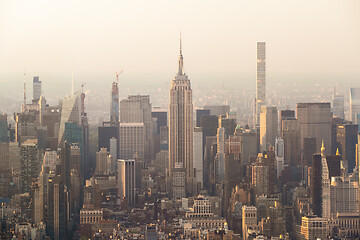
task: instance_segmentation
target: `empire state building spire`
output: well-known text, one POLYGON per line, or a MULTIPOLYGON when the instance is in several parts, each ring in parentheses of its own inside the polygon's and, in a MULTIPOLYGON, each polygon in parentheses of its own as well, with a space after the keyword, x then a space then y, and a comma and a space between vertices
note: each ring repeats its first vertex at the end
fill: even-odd
POLYGON ((182 44, 181 33, 180 36, 180 49, 179 58, 178 75, 182 75, 184 74, 183 71, 183 61, 182 48, 182 44))
POLYGON ((181 35, 180 37, 180 50, 178 71, 171 83, 169 98, 169 173, 168 177, 169 183, 169 193, 173 199, 181 199, 184 197, 193 195, 195 190, 196 183, 194 179, 193 152, 193 107, 191 83, 184 71, 183 66, 183 60, 181 40, 181 35))

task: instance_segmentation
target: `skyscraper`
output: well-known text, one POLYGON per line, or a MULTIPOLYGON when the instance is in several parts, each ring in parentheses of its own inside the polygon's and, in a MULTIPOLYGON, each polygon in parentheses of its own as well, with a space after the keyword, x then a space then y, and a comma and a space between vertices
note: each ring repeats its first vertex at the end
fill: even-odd
POLYGON ((119 196, 122 198, 126 198, 128 202, 129 205, 133 205, 135 202, 135 160, 118 160, 118 186, 119 196))
POLYGON ((344 112, 344 96, 342 95, 336 95, 335 91, 332 98, 333 114, 333 116, 336 117, 338 117, 342 119, 345 119, 344 112))
POLYGON ((215 157, 214 168, 215 166, 215 182, 219 184, 222 183, 223 183, 225 175, 225 129, 221 127, 219 127, 217 131, 217 153, 215 157))
POLYGON ((178 69, 178 73, 172 81, 170 90, 169 113, 169 143, 170 181, 172 181, 173 189, 173 197, 176 196, 181 198, 185 196, 185 192, 192 196, 194 180, 193 159, 193 108, 191 84, 183 69, 183 59, 181 43, 181 38, 180 40, 180 51, 178 69), (179 185, 175 182, 179 179, 174 176, 174 168, 178 174, 175 174, 185 177, 185 187, 183 184, 179 185), (174 192, 178 190, 178 194, 174 192), (179 187, 174 188, 175 185, 179 187))
POLYGON ((300 126, 300 136, 301 150, 304 150, 304 138, 316 138, 316 149, 320 149, 321 142, 324 141, 326 151, 330 154, 331 148, 331 109, 330 103, 298 103, 296 111, 300 126))
POLYGON ((326 158, 325 151, 324 143, 322 143, 321 152, 322 178, 322 217, 328 219, 330 218, 330 182, 329 171, 326 158))
POLYGON ((9 132, 8 128, 7 115, 3 113, 4 114, 0 114, 0 142, 5 142, 9 141, 9 135, 8 137, 9 132))
POLYGON ((194 162, 194 166, 196 173, 196 177, 197 187, 198 193, 203 187, 203 135, 202 128, 200 127, 195 127, 194 130, 194 138, 193 136, 194 146, 193 150, 194 152, 193 156, 194 162))
POLYGON ((143 163, 144 165, 144 146, 145 134, 144 123, 120 123, 119 132, 119 157, 122 159, 134 159, 136 154, 143 163))
POLYGON ((33 101, 37 101, 39 100, 42 93, 41 86, 42 82, 39 80, 39 76, 35 76, 33 79, 33 101))
POLYGON ((205 105, 204 108, 204 110, 209 110, 210 112, 211 113, 207 115, 216 115, 214 116, 227 115, 230 111, 230 106, 228 105, 205 105))
POLYGON ((337 148, 339 152, 347 170, 349 173, 353 171, 355 167, 356 163, 356 146, 358 138, 358 125, 352 124, 338 124, 336 130, 337 148))
MULTIPOLYGON (((118 83, 118 79, 112 83, 111 99, 110 114, 110 122, 112 126, 117 126, 117 125, 119 122, 119 92, 118 83)), ((118 78, 118 74, 117 77, 118 78)))
POLYGON ((281 133, 278 135, 282 137, 282 125, 284 120, 288 120, 295 119, 295 111, 293 110, 283 110, 279 111, 279 132, 281 133))
POLYGON ((33 179, 37 178, 40 171, 39 172, 40 168, 39 152, 37 148, 37 145, 35 140, 28 140, 21 144, 20 149, 20 161, 21 167, 20 178, 21 192, 24 193, 30 193, 31 189, 31 186, 33 179))
MULTIPOLYGON (((294 119, 286 119, 282 120, 281 129, 281 135, 279 135, 283 138, 284 142, 284 162, 285 164, 289 164, 293 166, 299 165, 300 164, 301 156, 300 147, 299 149, 300 143, 300 127, 299 122, 297 119, 293 118, 294 119)), ((311 157, 312 153, 310 156, 310 160, 312 158, 311 157)))
POLYGON ((322 164, 322 156, 319 154, 314 154, 313 157, 312 166, 311 171, 312 169, 311 176, 311 190, 312 210, 313 214, 317 215, 318 216, 322 216, 322 164))
POLYGON ((275 151, 276 163, 277 175, 277 179, 280 176, 284 166, 284 140, 281 138, 276 138, 275 145, 275 151))
POLYGON ((360 112, 360 88, 350 88, 350 119, 353 123, 358 124, 359 124, 357 121, 357 114, 359 114, 360 112))
MULTIPOLYGON (((152 106, 150 102, 150 98, 149 95, 129 95, 127 99, 122 99, 120 102, 120 125, 129 124, 137 124, 142 123, 144 130, 144 136, 143 155, 142 159, 145 163, 149 163, 149 161, 154 159, 153 138, 154 128, 154 124, 151 113, 152 106)), ((120 151, 123 149, 119 149, 120 151)))
POLYGON ((338 177, 340 176, 331 178, 330 194, 331 200, 331 206, 330 210, 331 212, 331 216, 335 216, 340 213, 354 213, 359 212, 359 183, 348 177, 338 177))
POLYGON ((77 123, 80 127, 81 121, 81 112, 80 97, 80 93, 78 92, 74 94, 73 94, 63 99, 61 106, 61 116, 59 133, 58 142, 58 146, 62 146, 63 143, 65 139, 64 137, 65 131, 65 124, 66 122, 70 122, 77 123))
POLYGON ((95 174, 102 175, 107 173, 107 154, 108 156, 107 149, 105 148, 101 148, 100 151, 96 152, 96 169, 95 174))
POLYGON ((263 151, 267 151, 270 146, 274 147, 275 143, 275 140, 278 135, 278 119, 277 108, 275 107, 265 106, 261 106, 260 121, 260 150, 263 151))
POLYGON ((0 197, 7 197, 8 195, 8 187, 10 180, 9 156, 9 143, 7 142, 0 142, 0 197))
POLYGON ((261 107, 262 105, 266 105, 266 43, 264 42, 257 42, 257 55, 256 76, 256 89, 255 110, 254 122, 256 126, 260 124, 260 115, 261 107))
POLYGON ((117 126, 110 126, 109 124, 103 123, 103 126, 99 126, 98 129, 98 150, 100 150, 102 148, 107 148, 108 152, 110 149, 110 140, 111 138, 115 138, 117 141, 119 138, 119 127, 117 126))
POLYGON ((200 120, 201 122, 201 118, 202 116, 206 116, 210 115, 210 109, 196 109, 196 127, 200 127, 201 125, 200 120))

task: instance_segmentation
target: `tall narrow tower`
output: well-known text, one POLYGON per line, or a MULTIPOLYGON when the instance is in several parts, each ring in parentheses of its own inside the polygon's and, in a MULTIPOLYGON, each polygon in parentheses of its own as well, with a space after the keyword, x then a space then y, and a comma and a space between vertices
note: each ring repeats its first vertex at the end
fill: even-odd
POLYGON ((39 76, 35 76, 33 79, 33 99, 34 101, 38 101, 39 100, 42 93, 41 88, 41 84, 43 83, 39 80, 39 76))
POLYGON ((264 42, 257 42, 257 55, 256 76, 256 90, 255 109, 254 124, 259 126, 260 122, 260 115, 261 107, 262 105, 266 105, 266 56, 266 43, 264 42))
POLYGON ((120 74, 116 73, 117 81, 112 83, 111 99, 110 114, 110 122, 112 126, 117 126, 119 122, 119 96, 118 79, 119 75, 120 74))
POLYGON ((171 185, 173 199, 178 199, 186 196, 186 194, 191 195, 193 194, 194 180, 193 157, 193 109, 191 83, 183 69, 183 59, 181 41, 180 37, 180 50, 178 68, 178 73, 172 81, 169 95, 170 99, 169 104, 169 178, 171 185))

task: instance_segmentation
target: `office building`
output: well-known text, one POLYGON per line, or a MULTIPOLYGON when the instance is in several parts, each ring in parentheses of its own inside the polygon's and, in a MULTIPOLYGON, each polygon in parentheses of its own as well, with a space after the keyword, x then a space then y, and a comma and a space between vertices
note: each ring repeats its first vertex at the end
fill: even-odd
POLYGON ((217 132, 218 124, 218 117, 214 115, 202 115, 200 119, 200 127, 202 127, 203 131, 203 142, 205 146, 205 141, 206 137, 211 136, 216 136, 217 132))
POLYGON ((117 164, 118 168, 117 175, 118 173, 118 193, 120 198, 122 199, 126 199, 129 205, 134 205, 135 203, 135 160, 121 160, 119 159, 117 164))
POLYGON ((3 113, 4 114, 0 114, 0 142, 8 142, 9 140, 9 132, 7 120, 7 115, 3 113))
POLYGON ((337 149, 338 149, 342 159, 345 165, 345 167, 349 173, 353 171, 356 165, 356 150, 358 130, 358 125, 352 124, 338 124, 336 128, 337 149))
POLYGON ((144 163, 148 164, 152 160, 154 159, 154 142, 153 138, 154 132, 153 133, 154 128, 154 124, 151 112, 152 108, 149 95, 129 95, 127 99, 122 99, 120 102, 120 123, 123 124, 142 123, 144 130, 144 142, 143 159, 144 163))
POLYGON ((215 171, 215 182, 218 183, 223 183, 225 175, 225 129, 220 127, 219 127, 217 131, 217 153, 215 157, 214 167, 215 171))
POLYGON ((195 171, 196 182, 197 188, 197 192, 199 192, 203 187, 203 135, 202 128, 200 127, 195 127, 194 129, 193 144, 194 142, 193 152, 194 150, 193 156, 193 160, 195 171))
POLYGON ((360 112, 360 88, 350 88, 350 120, 355 124, 360 124, 358 121, 357 123, 357 114, 359 114, 360 112))
POLYGON ((311 202, 312 210, 313 214, 314 214, 321 217, 322 215, 322 163, 322 158, 320 154, 314 154, 313 157, 312 166, 311 171, 312 169, 311 176, 311 194, 312 204, 311 202))
POLYGON ((228 116, 219 116, 218 122, 218 126, 225 129, 225 138, 228 138, 228 136, 234 135, 235 131, 235 129, 237 126, 236 118, 232 118, 228 116))
POLYGON ((81 172, 82 168, 81 168, 82 163, 81 150, 78 144, 71 144, 70 147, 70 169, 75 171, 77 173, 83 178, 86 177, 82 175, 83 173, 81 172))
POLYGON ((81 125, 76 124, 78 123, 70 122, 66 122, 65 125, 64 137, 64 141, 66 141, 71 144, 74 143, 80 144, 79 145, 81 148, 82 146, 83 140, 82 129, 81 125))
POLYGON ((11 171, 11 178, 15 185, 16 186, 15 191, 17 193, 21 192, 20 191, 20 185, 21 167, 20 152, 20 148, 16 142, 9 142, 9 168, 11 171))
POLYGON ((68 229, 69 219, 69 195, 70 194, 62 179, 61 175, 58 171, 55 176, 49 177, 47 185, 48 186, 47 193, 47 228, 46 226, 47 235, 52 239, 57 240, 64 239, 68 239, 69 235, 68 229))
POLYGON ((295 117, 295 111, 293 110, 281 110, 279 114, 280 121, 281 121, 289 119, 294 119, 295 117))
POLYGON ((156 129, 157 129, 156 133, 160 134, 160 128, 164 126, 167 126, 167 110, 165 109, 158 108, 154 107, 152 110, 151 114, 152 118, 155 118, 156 120, 156 129))
POLYGON ((0 198, 3 198, 8 197, 8 187, 10 183, 10 177, 9 158, 9 143, 7 142, 0 142, 0 198))
POLYGON ((206 116, 210 115, 210 109, 196 109, 196 127, 200 127, 201 126, 200 124, 201 118, 202 116, 206 116))
POLYGON ((204 187, 205 187, 210 191, 210 193, 213 188, 214 163, 214 160, 217 152, 216 145, 217 140, 216 136, 208 136, 205 138, 204 155, 204 182, 204 187))
POLYGON ((59 133, 58 142, 58 146, 62 146, 62 145, 65 140, 64 136, 65 130, 65 123, 75 123, 80 126, 81 124, 81 107, 80 94, 81 93, 77 92, 63 99, 61 106, 61 116, 59 133))
MULTIPOLYGON (((301 159, 300 144, 300 127, 299 122, 296 118, 293 118, 289 119, 283 119, 282 121, 281 132, 281 137, 283 138, 284 142, 284 163, 292 166, 296 166, 300 164, 301 159)), ((311 153, 310 155, 310 159, 311 161, 311 157, 313 153, 311 153)))
MULTIPOLYGON (((205 105, 203 109, 206 110, 210 110, 210 114, 209 115, 221 116, 224 115, 226 116, 230 111, 230 106, 228 105, 205 105)), ((201 115, 205 115, 207 114, 203 114, 201 115)))
POLYGON ((312 215, 308 215, 310 216, 306 216, 302 217, 301 224, 301 231, 302 239, 306 240, 323 239, 327 239, 329 234, 329 230, 328 219, 312 215))
POLYGON ((348 177, 332 177, 331 180, 330 192, 331 202, 331 216, 333 217, 339 214, 348 213, 359 213, 359 185, 357 181, 353 181, 348 177))
POLYGON ((337 155, 326 155, 326 159, 328 167, 329 173, 329 178, 341 176, 341 157, 338 152, 337 155))
POLYGON ((144 159, 144 154, 145 134, 144 123, 120 123, 119 132, 119 157, 122 159, 134 159, 136 155, 138 157, 137 158, 142 160, 144 165, 145 164, 144 159))
POLYGON ((47 107, 44 115, 42 115, 42 119, 41 126, 46 127, 46 131, 47 137, 46 135, 47 147, 52 150, 56 150, 58 146, 58 138, 60 125, 61 115, 61 108, 58 106, 54 106, 50 107, 47 107))
POLYGON ((36 101, 37 102, 40 98, 42 94, 42 91, 41 86, 42 82, 39 80, 39 76, 35 76, 33 79, 33 101, 36 101))
POLYGON ((301 149, 304 153, 304 138, 316 138, 316 149, 320 149, 322 141, 324 141, 326 153, 331 153, 331 108, 330 103, 298 103, 296 111, 297 111, 297 119, 299 120, 300 128, 300 139, 301 149))
POLYGON ((33 219, 35 224, 40 224, 40 222, 45 220, 45 209, 46 201, 45 203, 46 198, 47 180, 48 171, 43 167, 41 172, 40 173, 38 178, 33 185, 33 203, 34 201, 33 208, 33 215, 34 215, 33 219))
POLYGON ((260 226, 258 226, 257 217, 257 208, 254 206, 246 206, 246 205, 242 207, 242 229, 243 237, 242 239, 246 240, 248 239, 248 235, 255 232, 260 233, 260 226))
POLYGON ((42 167, 48 167, 50 172, 55 172, 56 168, 56 165, 60 164, 57 153, 56 151, 48 150, 46 150, 44 156, 42 165, 44 166, 42 167))
POLYGON ((260 151, 264 151, 268 150, 270 146, 274 147, 275 143, 275 140, 278 135, 278 116, 277 109, 276 107, 262 106, 261 105, 260 122, 260 151))
POLYGON ((110 139, 113 138, 118 139, 119 132, 119 128, 118 126, 114 126, 108 125, 105 123, 103 123, 103 125, 98 127, 98 150, 102 149, 100 148, 106 148, 109 152, 110 150, 110 139))
POLYGON ((114 173, 116 169, 116 163, 118 156, 118 150, 117 152, 118 146, 117 139, 113 137, 113 138, 110 139, 110 155, 112 159, 111 162, 111 166, 110 171, 114 173))
POLYGON ((287 120, 291 119, 289 120, 295 119, 295 111, 293 110, 280 110, 279 113, 279 136, 282 136, 282 124, 283 120, 287 120))
POLYGON ((193 108, 191 84, 188 77, 183 70, 183 59, 181 43, 181 38, 180 41, 180 52, 178 68, 178 73, 172 81, 170 90, 169 113, 169 155, 170 167, 169 165, 170 180, 173 184, 173 196, 180 197, 180 198, 185 197, 185 193, 193 196, 194 181, 193 158, 193 108), (185 185, 180 182, 182 178, 185 178, 185 185), (180 179, 176 179, 179 174, 180 179), (175 190, 178 192, 175 195, 175 190))
POLYGON ((323 142, 321 149, 321 161, 322 167, 321 171, 322 175, 322 196, 321 194, 322 202, 322 212, 321 217, 328 219, 330 218, 330 192, 330 180, 328 167, 325 152, 324 144, 323 142))
POLYGON ((90 149, 89 132, 89 125, 87 115, 88 114, 84 112, 84 102, 85 94, 83 93, 81 94, 82 98, 82 110, 81 119, 82 137, 82 141, 80 146, 81 150, 81 158, 82 156, 81 165, 81 175, 83 178, 83 180, 88 179, 92 173, 90 172, 91 168, 89 161, 90 157, 89 156, 90 149))
POLYGON ((105 175, 107 172, 107 155, 108 157, 107 149, 105 148, 101 148, 100 151, 96 152, 96 169, 95 174, 100 175, 105 175))
POLYGON ((37 137, 36 132, 36 128, 39 124, 37 120, 38 120, 36 115, 37 115, 36 111, 30 111, 32 112, 26 111, 28 112, 17 113, 14 115, 15 119, 15 141, 19 143, 19 144, 27 140, 28 139, 36 139, 37 137))
POLYGON ((342 95, 337 95, 334 91, 332 98, 333 116, 344 120, 345 119, 344 108, 344 96, 342 95))
POLYGON ((263 153, 259 153, 255 163, 251 167, 251 180, 252 180, 251 184, 254 188, 254 192, 256 196, 266 195, 270 195, 274 194, 275 180, 275 154, 274 150, 270 148, 269 151, 263 153))
POLYGON ((20 149, 20 160, 21 168, 20 177, 21 193, 30 193, 32 181, 37 178, 39 173, 40 173, 40 165, 41 167, 40 158, 40 154, 38 150, 37 145, 35 140, 28 140, 21 144, 20 149))
POLYGON ((256 158, 258 152, 257 147, 257 142, 258 144, 257 138, 257 134, 254 130, 249 128, 248 126, 244 128, 241 128, 238 126, 235 131, 235 136, 239 136, 241 144, 241 160, 243 165, 248 165, 249 162, 250 164, 250 159, 251 157, 256 158))
POLYGON ((260 120, 261 106, 266 105, 266 43, 264 42, 258 42, 257 45, 257 53, 256 74, 256 91, 254 119, 254 124, 256 125, 260 125, 260 120))
POLYGON ((281 138, 276 138, 275 145, 275 151, 276 165, 277 177, 278 179, 281 175, 282 171, 284 167, 284 140, 281 138))
POLYGON ((302 160, 302 164, 306 166, 312 166, 312 162, 313 156, 316 152, 318 152, 316 148, 316 138, 310 138, 312 137, 306 138, 306 136, 303 140, 303 151, 301 159, 302 160))

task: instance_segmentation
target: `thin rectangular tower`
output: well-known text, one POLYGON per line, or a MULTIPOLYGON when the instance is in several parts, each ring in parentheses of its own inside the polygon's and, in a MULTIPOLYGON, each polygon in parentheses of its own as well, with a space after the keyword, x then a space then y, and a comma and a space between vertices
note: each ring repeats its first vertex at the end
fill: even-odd
POLYGON ((264 42, 257 42, 257 55, 256 76, 256 90, 255 109, 254 124, 259 126, 260 122, 260 115, 261 107, 262 105, 266 105, 266 43, 264 42))

